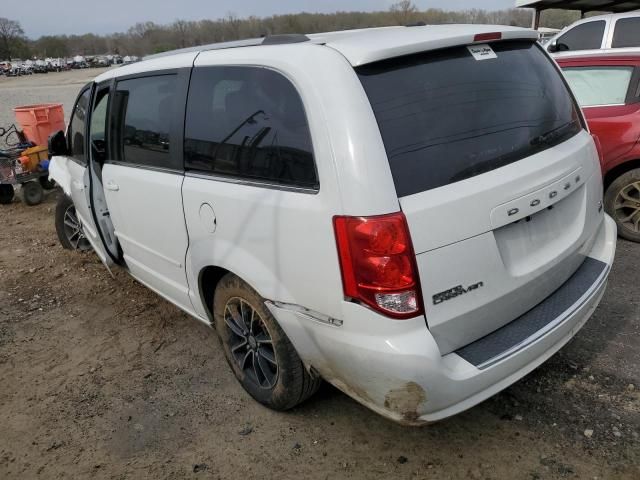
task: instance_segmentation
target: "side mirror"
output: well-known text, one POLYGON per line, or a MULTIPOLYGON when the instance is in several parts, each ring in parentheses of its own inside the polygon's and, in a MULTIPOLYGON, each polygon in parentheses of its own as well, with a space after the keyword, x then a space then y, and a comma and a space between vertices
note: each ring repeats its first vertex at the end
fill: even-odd
POLYGON ((67 155, 68 153, 67 143, 65 135, 63 131, 59 131, 49 136, 48 142, 48 149, 50 157, 55 156, 63 155, 67 155))
POLYGON ((555 40, 548 44, 547 51, 550 53, 554 53, 558 51, 558 47, 557 40, 555 40))

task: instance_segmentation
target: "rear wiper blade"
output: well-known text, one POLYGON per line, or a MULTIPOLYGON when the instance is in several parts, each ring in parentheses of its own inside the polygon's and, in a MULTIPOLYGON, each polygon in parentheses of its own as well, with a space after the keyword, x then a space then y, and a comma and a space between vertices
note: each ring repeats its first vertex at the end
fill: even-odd
POLYGON ((529 143, 534 146, 545 144, 547 145, 553 143, 561 137, 568 133, 569 127, 572 127, 576 124, 577 120, 573 120, 558 127, 538 136, 533 138, 529 143))

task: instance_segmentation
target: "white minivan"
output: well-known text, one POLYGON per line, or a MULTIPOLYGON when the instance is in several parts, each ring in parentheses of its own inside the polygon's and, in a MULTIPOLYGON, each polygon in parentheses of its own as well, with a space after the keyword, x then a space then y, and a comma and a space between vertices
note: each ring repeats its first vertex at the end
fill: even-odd
POLYGON ((401 423, 415 425, 443 419, 477 404, 532 371, 572 338, 592 314, 603 294, 615 251, 616 224, 603 213, 601 175, 597 147, 557 66, 538 43, 535 31, 508 27, 451 25, 384 28, 311 35, 285 35, 204 47, 161 56, 103 73, 80 92, 67 132, 52 137, 51 176, 66 192, 56 211, 57 231, 66 248, 92 247, 106 265, 126 268, 136 279, 195 318, 215 326, 232 371, 250 395, 271 409, 287 410, 311 396, 323 378, 377 413, 401 423))

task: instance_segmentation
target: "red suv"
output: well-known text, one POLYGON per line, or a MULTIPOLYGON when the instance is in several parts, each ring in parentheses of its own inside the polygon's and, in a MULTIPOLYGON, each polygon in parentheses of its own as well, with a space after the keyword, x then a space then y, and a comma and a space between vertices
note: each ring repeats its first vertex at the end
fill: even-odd
POLYGON ((600 140, 605 193, 604 198, 605 209, 616 221, 620 236, 640 243, 640 53, 635 54, 605 54, 565 57, 557 60, 564 72, 567 80, 582 107, 590 129, 600 140))

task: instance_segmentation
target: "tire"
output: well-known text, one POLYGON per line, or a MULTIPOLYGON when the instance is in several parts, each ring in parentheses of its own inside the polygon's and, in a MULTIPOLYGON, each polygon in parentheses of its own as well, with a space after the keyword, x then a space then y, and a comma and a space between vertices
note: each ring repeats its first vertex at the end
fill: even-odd
POLYGON ((60 195, 56 206, 55 221, 56 232, 60 243, 64 249, 85 251, 92 247, 86 238, 80 222, 77 217, 72 199, 65 195, 60 195))
POLYGON ((44 190, 50 190, 54 189, 56 185, 54 181, 50 180, 49 180, 48 176, 42 176, 38 179, 40 184, 44 190))
POLYGON ((282 411, 290 409, 303 402, 317 391, 322 381, 319 377, 308 372, 288 338, 266 306, 263 298, 241 279, 232 274, 227 274, 220 281, 214 294, 213 305, 214 322, 228 363, 236 377, 245 390, 258 402, 274 410, 282 411))
POLYGON ((29 206, 33 206, 37 205, 41 203, 44 197, 44 191, 42 187, 39 182, 34 181, 30 181, 23 184, 22 186, 24 202, 29 206))
POLYGON ((13 200, 15 192, 13 186, 9 184, 0 184, 0 204, 10 204, 13 200))
POLYGON ((634 169, 623 174, 614 180, 607 189, 604 198, 605 211, 615 220, 618 227, 618 234, 625 239, 636 242, 640 242, 640 169, 634 169))

